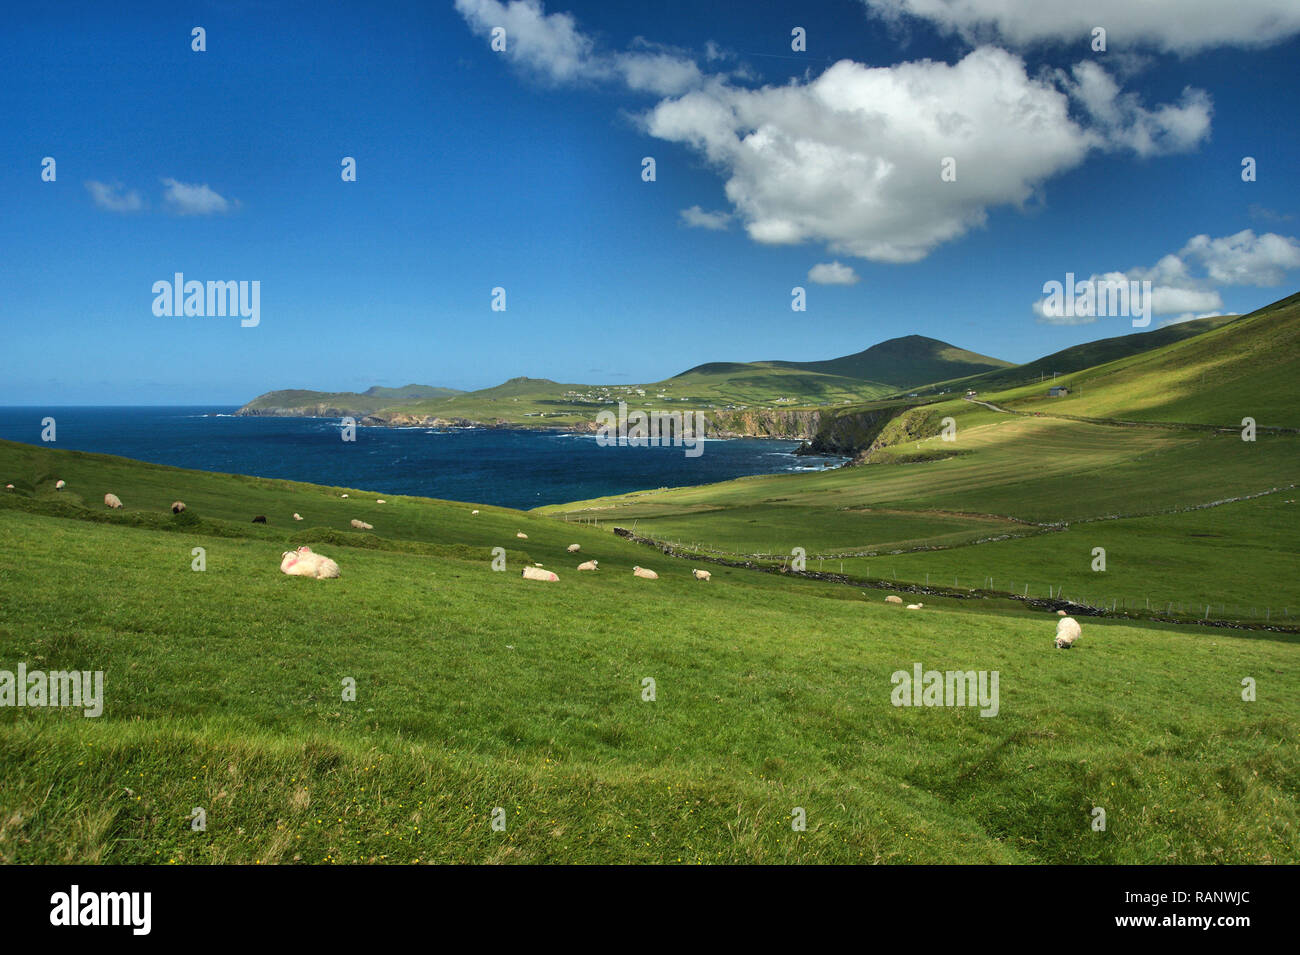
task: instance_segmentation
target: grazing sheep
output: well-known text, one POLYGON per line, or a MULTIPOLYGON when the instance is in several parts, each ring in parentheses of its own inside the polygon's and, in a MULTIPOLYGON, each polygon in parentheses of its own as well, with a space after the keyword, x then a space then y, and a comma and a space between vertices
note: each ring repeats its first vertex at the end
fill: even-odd
POLYGON ((885 602, 893 604, 902 604, 903 602, 902 598, 895 595, 890 595, 885 598, 885 602))
POLYGON ((566 549, 568 553, 576 553, 580 551, 580 545, 575 543, 576 544, 570 544, 566 549))
POLYGON ((517 532, 516 537, 519 539, 528 539, 528 534, 521 532, 517 532))
POLYGON ((472 516, 473 515, 478 515, 480 511, 476 509, 471 511, 472 516))
POLYGON ((376 502, 378 505, 382 505, 386 503, 386 501, 382 499, 377 499, 376 502))
POLYGON ((15 486, 11 483, 6 485, 6 489, 9 490, 13 490, 15 486))
POLYGON ((656 580, 658 579, 658 574, 654 571, 636 566, 634 566, 633 571, 634 575, 641 578, 656 580))
POLYGON ((698 569, 693 569, 692 574, 695 579, 703 581, 709 581, 711 578, 711 572, 698 569))
POLYGON ((304 519, 296 511, 293 515, 293 519, 296 521, 300 521, 304 519))
POLYGON ((344 493, 340 495, 342 499, 346 499, 350 496, 346 493, 344 493))
POLYGON ((598 570, 598 560, 590 560, 578 565, 577 570, 582 571, 593 571, 598 570))
POLYGON ((63 479, 56 480, 55 489, 60 491, 66 487, 66 483, 63 479))
POLYGON ((296 551, 282 552, 281 571, 288 575, 312 577, 316 579, 337 578, 341 575, 336 561, 311 551, 309 547, 303 546, 296 551))
POLYGON ((178 514, 186 510, 186 505, 181 501, 174 501, 171 506, 171 512, 174 514, 178 514))
POLYGON ((267 524, 267 519, 265 515, 257 515, 252 519, 252 523, 267 524))
POLYGON ((109 493, 104 496, 104 502, 109 508, 116 509, 122 509, 123 505, 120 499, 116 495, 109 493))
POLYGON ((550 582, 557 582, 560 578, 553 572, 544 570, 539 568, 527 566, 523 568, 521 576, 525 579, 536 580, 550 582))
POLYGON ((1073 618, 1065 617, 1058 621, 1055 643, 1055 647, 1059 649, 1069 649, 1081 636, 1081 627, 1073 618))
POLYGON ((373 529, 373 525, 358 519, 353 519, 349 522, 352 528, 362 530, 369 530, 373 529))
POLYGON ((906 609, 911 610, 918 610, 923 608, 923 604, 919 603, 915 604, 910 604, 906 606, 906 609))

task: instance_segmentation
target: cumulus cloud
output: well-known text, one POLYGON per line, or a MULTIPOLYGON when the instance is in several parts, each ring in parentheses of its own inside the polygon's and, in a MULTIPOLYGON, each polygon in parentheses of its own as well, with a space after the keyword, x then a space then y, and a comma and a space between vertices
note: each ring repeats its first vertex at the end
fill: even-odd
MULTIPOLYGON (((1150 312, 1155 315, 1176 316, 1161 323, 1169 324, 1222 313, 1223 301, 1217 287, 1225 285, 1275 286, 1284 283, 1287 271, 1300 269, 1300 241, 1271 233, 1257 236, 1250 229, 1217 239, 1204 234, 1192 237, 1178 253, 1166 255, 1152 266, 1091 275, 1086 280, 1076 278, 1075 287, 1080 289, 1085 281, 1098 288, 1115 283, 1150 283, 1150 312)), ((1042 323, 1060 325, 1088 324, 1097 320, 1097 314, 1069 314, 1051 309, 1048 297, 1033 302, 1032 309, 1042 323)), ((1066 283, 1064 276, 1054 281, 1066 283)))
POLYGON ((1300 32, 1300 5, 1293 0, 1235 0, 1227 7, 1222 0, 1091 0, 1086 5, 1073 0, 863 0, 869 11, 888 20, 897 21, 905 14, 921 18, 974 44, 995 39, 1019 46, 1049 41, 1084 46, 1090 42, 1092 28, 1100 26, 1107 30, 1108 46, 1122 49, 1140 46, 1184 54, 1224 45, 1258 47, 1280 42, 1300 32))
POLYGON ((732 216, 728 212, 703 210, 698 204, 689 208, 681 210, 680 215, 682 223, 690 227, 701 228, 718 231, 727 229, 732 216))
POLYGON ((813 266, 808 273, 808 280, 818 284, 831 285, 854 285, 860 281, 859 277, 851 266, 844 265, 837 261, 833 261, 829 263, 820 263, 813 266))
POLYGON ((138 211, 144 208, 144 203, 140 195, 133 190, 127 191, 120 183, 108 184, 92 180, 84 182, 96 206, 104 210, 121 213, 138 211))
POLYGON ((164 201, 173 212, 183 215, 208 215, 228 212, 235 204, 218 194, 206 184, 199 185, 183 183, 171 178, 164 178, 164 201))
MULTIPOLYGON (((875 68, 844 59, 818 75, 753 89, 742 72, 706 75, 680 51, 639 41, 630 52, 606 53, 580 31, 570 14, 545 12, 539 0, 456 0, 457 8, 475 32, 488 38, 496 25, 508 31, 505 57, 553 82, 611 81, 661 98, 638 118, 649 136, 686 146, 703 156, 721 176, 733 216, 754 241, 767 244, 822 243, 831 253, 882 262, 917 262, 938 246, 985 224, 989 208, 1024 205, 1053 177, 1080 164, 1093 150, 1127 150, 1145 156, 1191 149, 1208 135, 1211 105, 1205 92, 1187 89, 1178 103, 1147 108, 1097 64, 1083 63, 1073 71, 1030 76, 1021 57, 993 46, 979 47, 954 64, 925 60, 875 68), (940 179, 941 168, 950 159, 957 175, 940 179)), ((725 225, 712 214, 683 212, 686 223, 710 229, 725 225)), ((705 56, 719 57, 719 49, 708 45, 705 56)))

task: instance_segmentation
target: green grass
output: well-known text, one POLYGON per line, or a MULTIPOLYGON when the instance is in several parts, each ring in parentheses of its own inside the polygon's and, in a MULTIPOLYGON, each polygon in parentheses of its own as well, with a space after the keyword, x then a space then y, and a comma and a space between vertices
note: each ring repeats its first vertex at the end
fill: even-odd
MULTIPOLYGON (((0 498, 0 667, 103 669, 107 706, 98 720, 65 711, 0 708, 0 860, 8 862, 1108 862, 1297 862, 1297 638, 1084 619, 1084 641, 1068 654, 1050 649, 1056 618, 992 603, 940 599, 910 613, 846 587, 713 565, 709 584, 690 579, 690 566, 592 528, 529 513, 412 498, 338 498, 341 489, 202 473, 0 442, 0 467, 19 488, 0 498), (1000 671, 1000 715, 983 719, 973 708, 900 709, 890 705, 890 674, 920 661, 926 668, 1000 671), (279 550, 316 534, 344 572, 333 582, 290 578, 278 573, 279 550), (525 558, 560 572, 559 585, 521 581, 517 570, 525 558), (492 572, 489 547, 507 547, 510 571, 492 572), (368 535, 344 530, 355 512, 377 525, 368 535), (193 806, 207 809, 207 832, 187 828, 193 806), (1107 809, 1107 832, 1090 831, 1091 808, 1107 809), (631 577, 633 562, 659 570, 657 583, 631 577), (1259 700, 1242 702, 1241 679, 1258 680, 1259 700), (125 514, 102 508, 108 489, 127 502, 125 514), (569 568, 596 555, 602 571, 580 575, 569 568), (791 831, 793 808, 808 811, 808 831, 791 831), (358 701, 341 701, 343 678, 357 680, 358 701), (193 547, 206 547, 207 570, 191 571, 193 547), (506 832, 489 827, 494 807, 506 810, 506 832), (643 678, 656 680, 657 700, 642 702, 643 678), (181 520, 165 511, 176 497, 190 506, 181 520), (247 524, 249 513, 267 513, 270 526, 247 524)), ((890 512, 900 531, 942 533, 945 519, 890 512)), ((962 465, 960 458, 938 465, 881 465, 879 472, 962 465)))

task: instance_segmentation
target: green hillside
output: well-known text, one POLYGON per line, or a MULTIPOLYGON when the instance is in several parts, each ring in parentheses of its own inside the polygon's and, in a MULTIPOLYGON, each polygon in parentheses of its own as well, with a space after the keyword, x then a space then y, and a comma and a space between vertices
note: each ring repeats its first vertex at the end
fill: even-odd
POLYGON ((882 342, 856 354, 824 361, 802 362, 772 362, 776 365, 883 383, 899 388, 909 388, 999 369, 1013 367, 1011 363, 956 347, 945 342, 919 335, 909 335, 882 342))
POLYGON ((1259 427, 1300 428, 1300 293, 1190 338, 1060 377, 1054 383, 1071 389, 1066 397, 1048 398, 1044 386, 1029 386, 997 394, 996 399, 1014 409, 1098 418, 1172 422, 1240 428, 1243 417, 1253 417, 1259 427))
POLYGON ((6 666, 104 671, 104 715, 90 720, 70 709, 1 708, 0 862, 16 863, 804 862, 1296 863, 1300 655, 1295 637, 1084 618, 1084 639, 1069 653, 1050 648, 1056 617, 1008 603, 927 597, 920 613, 885 605, 878 591, 714 565, 709 583, 692 580, 691 566, 595 527, 497 508, 392 496, 382 505, 360 491, 175 469, 0 441, 0 472, 16 489, 0 493, 0 635, 6 666), (975 707, 894 707, 892 673, 924 668, 1000 672, 998 713, 984 718, 975 707), (278 573, 280 551, 305 541, 340 562, 340 580, 304 580, 278 573), (558 584, 520 580, 525 561, 559 572, 558 584), (1258 701, 1242 702, 1242 675, 1258 678, 1258 701), (508 571, 491 570, 492 546, 506 548, 508 571), (657 582, 632 577, 633 563, 657 569, 657 582), (194 806, 206 811, 206 832, 188 826, 194 806), (1107 810, 1106 832, 1091 829, 1095 806, 1107 810), (353 515, 376 525, 364 535, 347 529, 353 515), (122 497, 124 512, 103 508, 105 491, 122 497), (589 556, 601 561, 595 574, 572 569, 589 556), (194 571, 194 547, 204 547, 206 570, 194 571), (178 497, 190 507, 176 517, 166 507, 178 497), (355 680, 355 702, 341 695, 346 680, 355 680))

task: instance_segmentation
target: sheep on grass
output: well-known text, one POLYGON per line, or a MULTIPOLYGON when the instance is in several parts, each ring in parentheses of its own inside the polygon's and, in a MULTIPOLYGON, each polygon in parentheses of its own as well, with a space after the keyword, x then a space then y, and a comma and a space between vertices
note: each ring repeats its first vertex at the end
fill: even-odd
POLYGON ((692 569, 692 575, 695 579, 703 581, 709 581, 711 578, 711 572, 699 569, 692 569))
POLYGON ((175 514, 183 513, 186 509, 186 505, 181 501, 174 501, 171 506, 171 512, 175 514))
POLYGON ((528 539, 528 534, 521 532, 517 532, 516 537, 519 539, 528 539))
POLYGON ((369 530, 373 529, 373 525, 358 519, 353 519, 349 522, 352 528, 360 530, 369 530))
POLYGON ((523 568, 521 576, 526 579, 550 582, 557 582, 560 578, 553 572, 544 570, 539 568, 527 566, 523 568))
POLYGON ((123 507, 122 501, 114 494, 110 493, 105 495, 104 500, 105 505, 113 509, 122 509, 123 507))
POLYGON ((300 521, 304 519, 296 511, 293 515, 293 519, 296 521, 300 521))
POLYGON ((635 576, 645 579, 658 580, 658 574, 651 570, 634 565, 633 572, 635 576))
POLYGON ((598 560, 590 560, 578 565, 577 570, 582 571, 593 571, 598 570, 598 560))
POLYGON ((323 555, 312 552, 309 547, 303 546, 294 551, 282 552, 281 571, 287 575, 311 577, 315 579, 336 578, 340 577, 340 569, 335 561, 323 555))
POLYGON ((568 553, 576 553, 580 551, 580 545, 575 543, 568 545, 566 549, 568 553))
POLYGON ((1058 622, 1054 645, 1058 649, 1070 649, 1081 636, 1081 627, 1073 618, 1063 617, 1058 622))
POLYGON ((902 604, 903 602, 902 598, 895 595, 890 595, 885 598, 885 602, 893 604, 902 604))
POLYGON ((267 524, 267 519, 265 515, 257 515, 252 519, 252 523, 267 524))
POLYGON ((917 610, 922 609, 924 605, 920 603, 906 605, 906 609, 911 610, 917 610))
POLYGON ((66 483, 63 479, 56 480, 55 489, 60 491, 66 487, 66 483))

